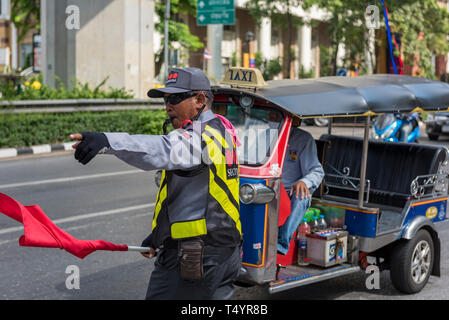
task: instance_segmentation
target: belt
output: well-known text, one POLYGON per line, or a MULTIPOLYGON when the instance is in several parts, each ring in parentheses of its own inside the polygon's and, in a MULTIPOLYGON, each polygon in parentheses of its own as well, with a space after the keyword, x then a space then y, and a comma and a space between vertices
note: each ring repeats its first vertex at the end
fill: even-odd
MULTIPOLYGON (((231 247, 220 247, 212 246, 206 243, 205 247, 204 248, 206 253, 215 253, 232 252, 236 247, 240 247, 241 246, 231 247)), ((180 240, 176 240, 169 238, 164 241, 163 246, 164 249, 178 249, 180 240)))

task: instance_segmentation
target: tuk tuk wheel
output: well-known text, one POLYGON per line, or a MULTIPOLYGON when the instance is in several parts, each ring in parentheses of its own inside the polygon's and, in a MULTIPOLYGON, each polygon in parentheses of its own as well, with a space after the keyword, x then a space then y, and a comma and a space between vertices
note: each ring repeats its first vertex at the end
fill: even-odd
POLYGON ((418 231, 413 239, 401 242, 398 245, 392 252, 390 274, 391 280, 396 289, 402 292, 409 294, 417 293, 423 289, 429 278, 432 270, 434 255, 434 247, 432 238, 428 231, 422 229, 418 231))

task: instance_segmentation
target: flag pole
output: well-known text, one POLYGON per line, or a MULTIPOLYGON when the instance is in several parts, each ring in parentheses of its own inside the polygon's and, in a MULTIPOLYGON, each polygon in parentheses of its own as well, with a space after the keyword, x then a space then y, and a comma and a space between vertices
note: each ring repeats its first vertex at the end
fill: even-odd
POLYGON ((128 246, 128 251, 143 252, 149 252, 150 248, 148 247, 131 246, 128 246))

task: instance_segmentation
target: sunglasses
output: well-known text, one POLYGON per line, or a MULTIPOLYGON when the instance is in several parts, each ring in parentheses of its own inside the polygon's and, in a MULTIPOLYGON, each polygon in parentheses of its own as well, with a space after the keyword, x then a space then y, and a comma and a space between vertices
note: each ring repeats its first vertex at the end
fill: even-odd
POLYGON ((165 105, 166 104, 170 103, 172 105, 176 105, 187 99, 198 95, 198 93, 194 92, 184 92, 186 93, 181 93, 173 94, 166 96, 162 97, 164 98, 165 105))

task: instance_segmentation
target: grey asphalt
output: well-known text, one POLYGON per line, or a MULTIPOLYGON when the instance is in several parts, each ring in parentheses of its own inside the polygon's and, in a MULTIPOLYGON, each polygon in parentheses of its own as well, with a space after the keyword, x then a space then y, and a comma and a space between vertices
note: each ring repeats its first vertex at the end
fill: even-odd
MULTIPOLYGON (((154 203, 157 190, 154 181, 154 173, 141 171, 126 164, 112 156, 99 156, 86 166, 80 165, 71 154, 50 157, 40 157, 36 156, 26 159, 0 162, 0 191, 27 205, 38 204, 53 221, 75 216, 75 221, 58 224, 58 226, 80 239, 101 239, 119 244, 138 245, 150 233, 153 208, 140 209, 108 214, 114 209, 125 208, 154 203), (49 182, 31 186, 5 187, 1 186, 34 181, 41 181, 72 177, 85 177, 86 179, 53 183, 49 182), (137 172, 121 175, 95 178, 86 178, 90 175, 135 171, 137 172), (83 220, 83 214, 100 214, 107 213, 83 220)), ((141 299, 145 294, 149 276, 153 267, 153 261, 144 258, 137 252, 96 252, 82 260, 58 249, 34 248, 19 247, 18 240, 23 231, 1 232, 5 230, 19 226, 17 222, 0 214, 0 299, 141 299), (67 290, 65 283, 67 277, 66 268, 70 265, 77 265, 80 271, 80 289, 67 290)))
MULTIPOLYGON (((72 219, 57 225, 80 239, 102 239, 120 244, 137 245, 150 233, 153 209, 150 205, 155 202, 157 189, 154 183, 154 173, 141 171, 122 162, 113 156, 103 155, 97 157, 86 166, 79 164, 70 152, 47 156, 30 156, 0 161, 0 191, 16 199, 25 205, 39 204, 52 220, 72 219), (148 206, 139 209, 143 204, 148 206)), ((18 239, 23 232, 17 228, 20 224, 0 214, 0 299, 140 299, 144 297, 154 261, 143 258, 138 252, 95 252, 82 260, 58 249, 32 248, 19 247, 18 239), (80 272, 80 288, 69 290, 66 286, 66 267, 76 265, 80 272)), ((445 227, 440 234, 442 245, 442 278, 432 277, 422 292, 411 296, 401 294, 392 287, 388 270, 382 273, 380 279, 380 289, 368 290, 365 285, 367 274, 359 273, 271 295, 263 287, 237 288, 234 298, 239 300, 252 299, 379 299, 384 300, 407 299, 449 299, 449 235, 449 227, 445 227)), ((335 133, 361 135, 360 128, 337 128, 335 133)), ((306 127, 316 138, 327 129, 306 127)), ((433 143, 449 146, 449 137, 433 143)), ((420 143, 430 143, 424 136, 420 143)))

